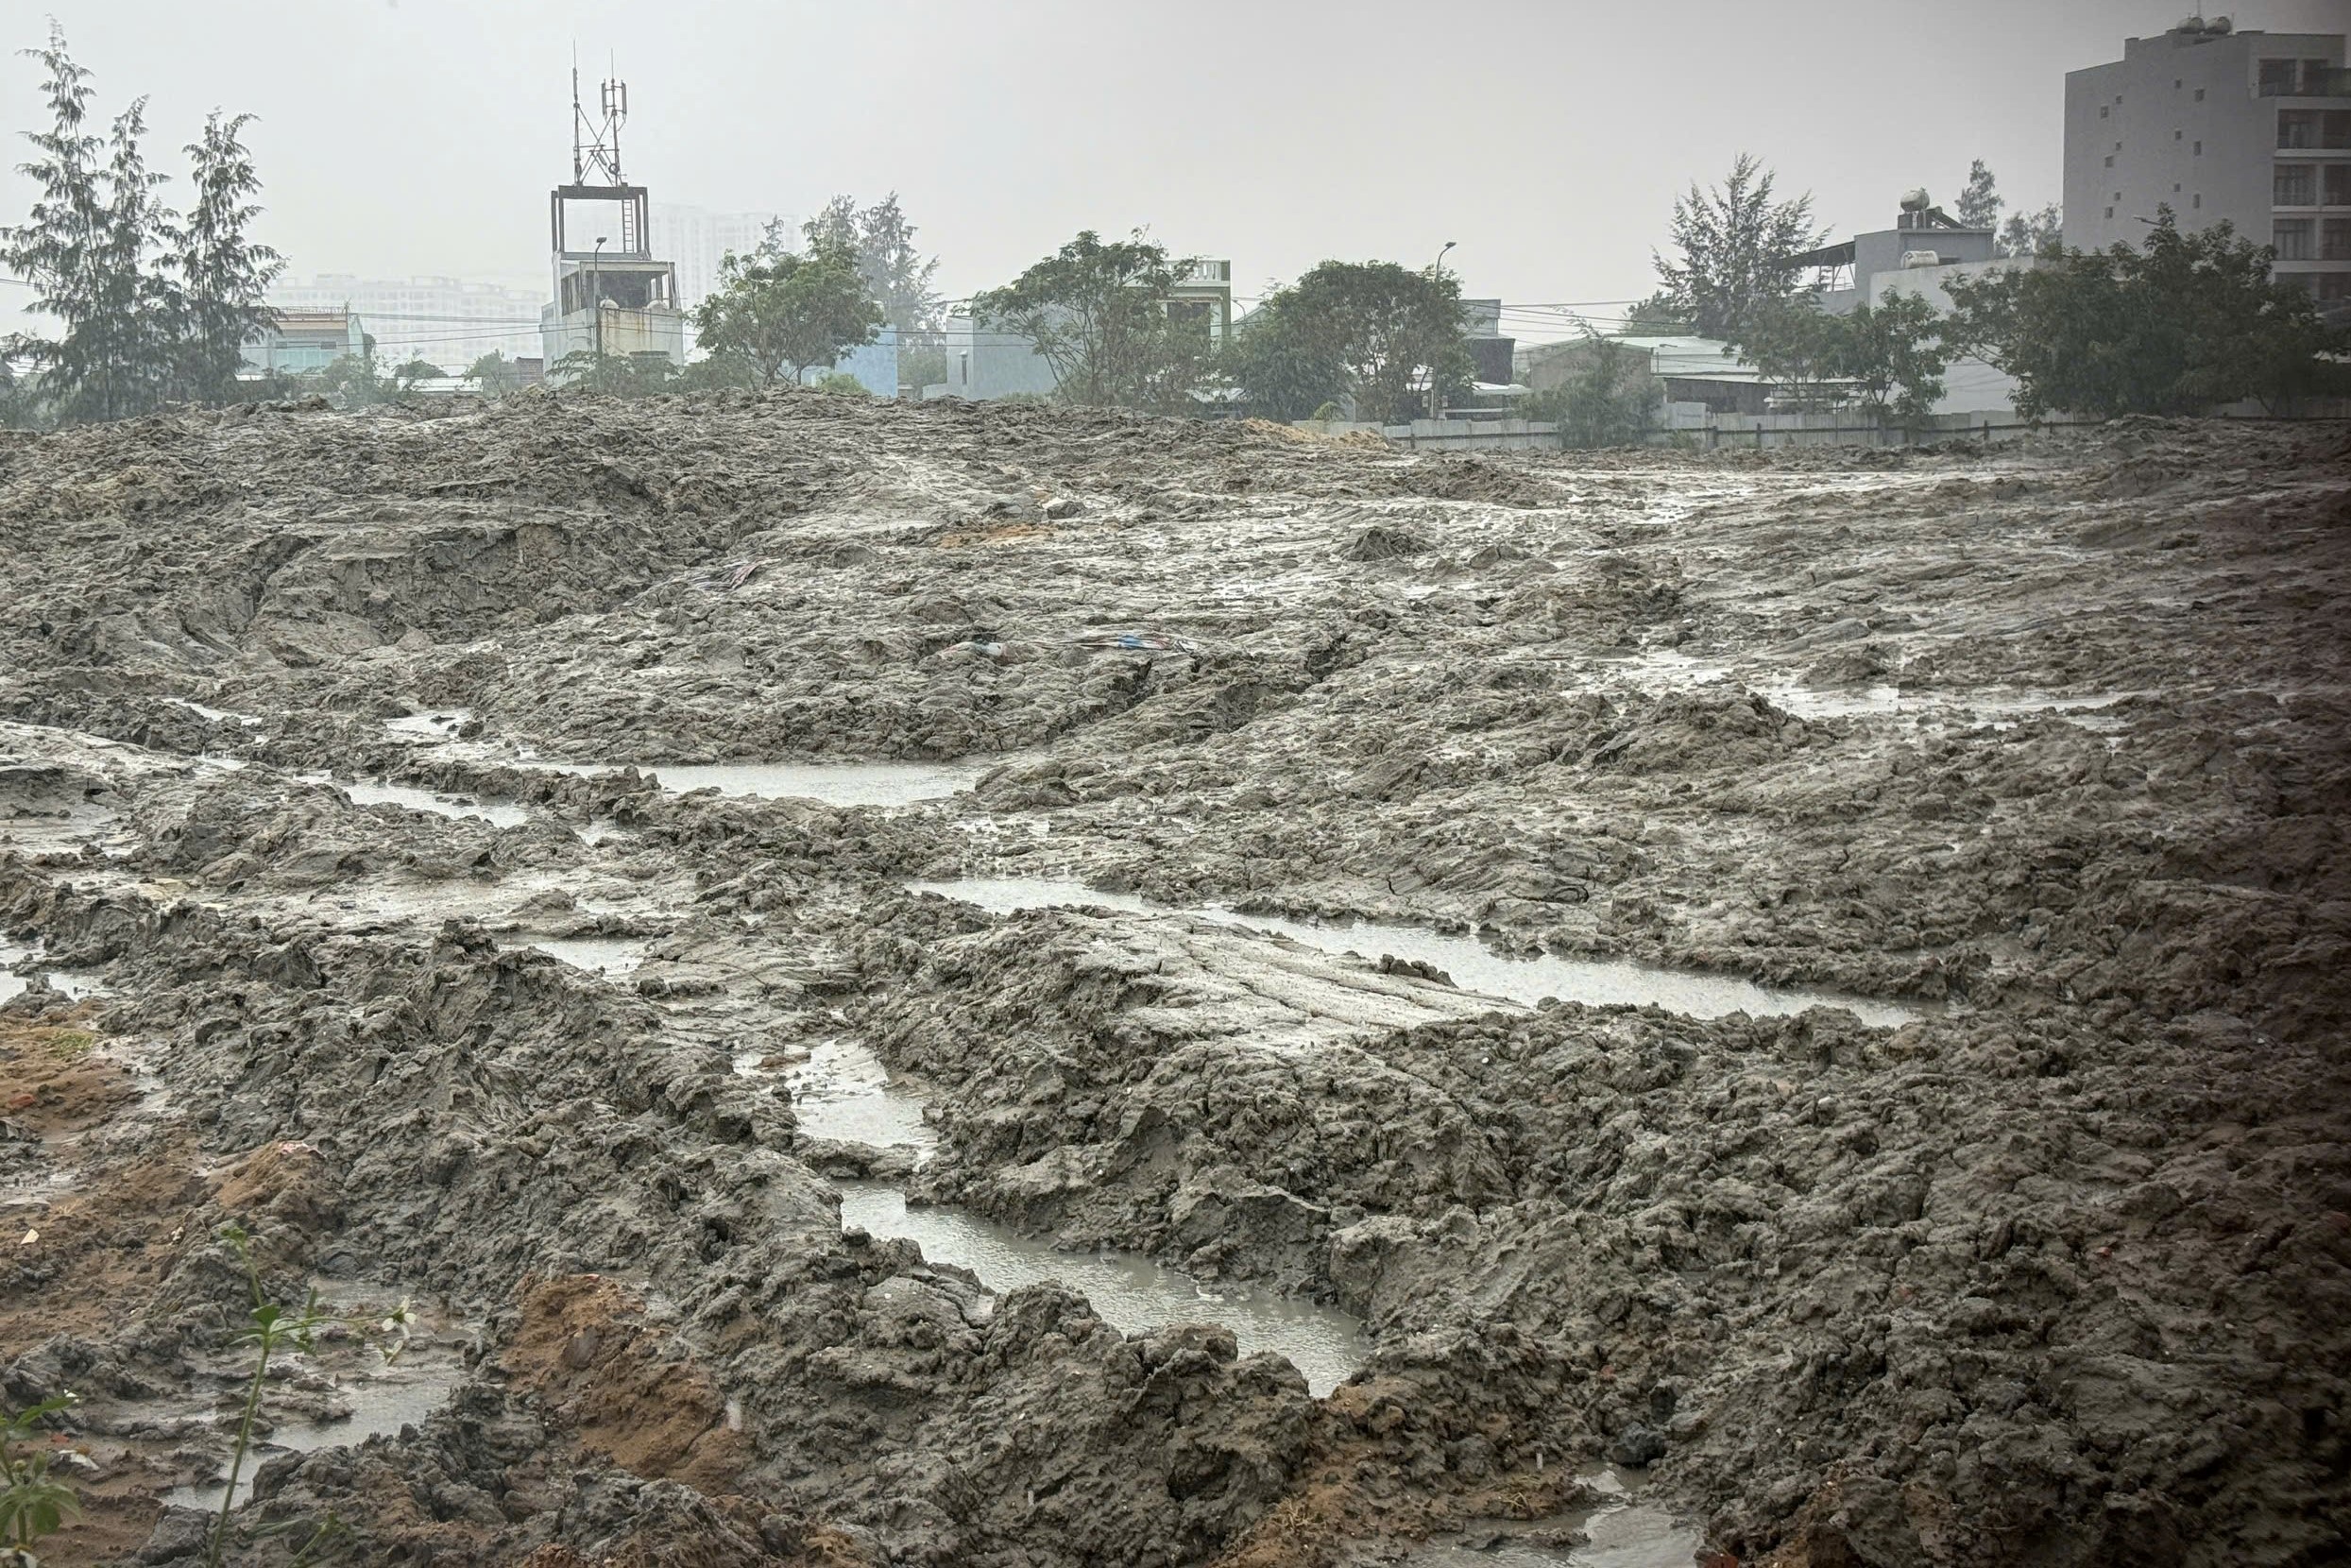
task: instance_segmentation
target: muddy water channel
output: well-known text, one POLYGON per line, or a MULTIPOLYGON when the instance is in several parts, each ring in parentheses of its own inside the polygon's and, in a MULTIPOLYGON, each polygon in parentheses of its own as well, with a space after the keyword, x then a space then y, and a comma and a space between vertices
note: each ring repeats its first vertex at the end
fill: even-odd
POLYGON ((951 1206, 909 1205, 898 1188, 877 1183, 841 1182, 843 1227, 917 1241, 927 1260, 967 1268, 997 1294, 1030 1284, 1058 1282, 1084 1295, 1101 1318, 1127 1334, 1140 1333, 1181 1322, 1210 1322, 1231 1330, 1243 1355, 1269 1350, 1290 1360, 1318 1397, 1328 1394, 1360 1365, 1369 1348, 1356 1319, 1309 1302, 1244 1290, 1210 1287, 1187 1275, 1126 1254, 1065 1253, 951 1206))
POLYGON ((894 807, 947 797, 970 790, 998 759, 959 762, 629 764, 551 762, 526 758, 516 765, 582 776, 596 776, 632 766, 656 776, 663 789, 679 793, 711 788, 727 796, 811 799, 826 805, 894 807))
POLYGON ((933 893, 997 912, 1044 908, 1105 908, 1147 914, 1183 916, 1264 931, 1324 952, 1376 958, 1383 955, 1434 966, 1458 988, 1530 1006, 1550 997, 1596 1005, 1651 1005, 1698 1017, 1794 1014, 1815 1007, 1846 1008, 1867 1024, 1890 1028, 1916 1020, 1919 1014, 1898 1004, 1799 988, 1766 987, 1736 977, 1651 966, 1623 961, 1581 960, 1547 955, 1520 959, 1494 952, 1474 937, 1442 934, 1422 928, 1364 922, 1323 925, 1209 906, 1178 909, 1150 904, 1134 895, 1100 892, 1074 882, 1021 878, 967 878, 911 884, 917 891, 933 893))
MULTIPOLYGON (((951 1205, 910 1205, 902 1189, 880 1182, 841 1182, 843 1229, 919 1243, 927 1261, 966 1268, 997 1295, 1032 1283, 1057 1282, 1084 1295, 1103 1320, 1126 1333, 1147 1332, 1178 1322, 1211 1322, 1231 1330, 1242 1354, 1268 1351, 1284 1355, 1302 1372, 1316 1396, 1327 1395, 1361 1363, 1369 1349, 1357 1319, 1309 1302, 1239 1288, 1212 1287, 1182 1272, 1119 1253, 1065 1252, 951 1205)), ((783 1074, 803 1130, 822 1139, 877 1147, 912 1148, 919 1161, 936 1145, 936 1135, 922 1116, 922 1098, 891 1082, 886 1066, 869 1050, 847 1041, 828 1040, 816 1045, 808 1061, 783 1074)), ((755 1076, 763 1070, 758 1052, 748 1052, 737 1062, 737 1071, 755 1076)))

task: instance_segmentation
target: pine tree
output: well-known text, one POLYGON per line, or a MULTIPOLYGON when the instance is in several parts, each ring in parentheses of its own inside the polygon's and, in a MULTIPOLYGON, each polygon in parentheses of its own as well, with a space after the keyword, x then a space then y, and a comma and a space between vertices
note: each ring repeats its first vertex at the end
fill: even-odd
POLYGON ((242 345, 270 327, 275 315, 264 303, 268 286, 284 268, 280 253, 248 238, 247 228, 262 210, 250 200, 262 186, 240 135, 250 115, 225 117, 216 110, 208 118, 200 140, 187 145, 196 197, 181 236, 177 264, 184 301, 186 332, 182 349, 181 383, 184 394, 199 401, 218 401, 236 397, 242 345))
POLYGON ((247 237, 260 183, 239 136, 247 118, 210 117, 201 140, 186 148, 194 162, 196 206, 184 230, 159 193, 169 178, 148 168, 143 150, 146 99, 137 99, 116 117, 104 140, 92 133, 90 76, 71 60, 62 31, 53 25, 46 47, 26 52, 45 67, 50 128, 26 133, 37 155, 20 167, 38 192, 24 225, 0 230, 0 263, 33 284, 32 311, 52 318, 63 331, 55 338, 17 333, 0 348, 35 372, 11 400, 10 416, 27 422, 118 418, 142 413, 176 397, 214 401, 236 395, 240 346, 270 318, 262 297, 281 264, 276 253, 247 237))
POLYGON ((145 412, 165 401, 173 392, 185 326, 185 295, 167 268, 180 243, 175 214, 156 195, 170 177, 148 170, 139 143, 145 130, 145 97, 140 97, 117 116, 111 132, 105 183, 107 202, 98 257, 96 311, 88 328, 98 378, 86 418, 115 418, 145 412))
POLYGON ((2004 199, 1997 194, 1995 177, 1982 159, 1971 162, 1968 180, 1953 206, 1953 214, 1959 223, 1970 228, 1997 229, 2004 199))
POLYGON ((60 321, 67 336, 58 343, 22 332, 8 339, 8 353, 30 362, 39 379, 38 390, 26 393, 27 401, 48 403, 79 396, 87 367, 75 339, 97 315, 102 233, 106 218, 101 185, 102 141, 86 130, 91 94, 87 74, 69 58, 61 29, 52 23, 48 47, 25 51, 49 73, 43 86, 51 114, 51 129, 25 133, 38 156, 19 167, 39 188, 26 224, 0 230, 0 263, 32 284, 35 296, 29 309, 60 321))
POLYGON ((1686 197, 1676 198, 1671 231, 1679 255, 1678 263, 1653 256, 1665 298, 1676 311, 1685 314, 1700 335, 1736 337, 1789 294, 1800 269, 1789 259, 1818 245, 1824 232, 1814 224, 1810 193, 1789 201, 1774 201, 1775 175, 1750 155, 1741 154, 1720 188, 1702 192, 1694 182, 1686 197))

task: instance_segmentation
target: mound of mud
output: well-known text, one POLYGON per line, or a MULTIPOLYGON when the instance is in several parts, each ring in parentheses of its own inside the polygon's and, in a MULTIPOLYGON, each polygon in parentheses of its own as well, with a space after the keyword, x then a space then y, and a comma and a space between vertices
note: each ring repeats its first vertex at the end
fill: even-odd
POLYGON ((2347 449, 2297 428, 2135 420, 1985 452, 1416 455, 1253 423, 782 393, 614 402, 564 396, 353 417, 298 405, 169 416, 0 443, 0 1388, 11 1403, 75 1389, 52 1434, 87 1516, 43 1545, 44 1562, 203 1561, 244 1398, 251 1302, 320 1300, 332 1326, 272 1369, 225 1561, 359 1561, 1329 1568, 1564 1547, 1644 1517, 1647 1559, 1823 1565, 2327 1562, 2351 1550, 2351 1062, 2347 449), (1344 1328, 1320 1382, 1235 1329, 1238 1295, 1344 1328), (1016 1238, 1026 1274, 931 1258, 906 1232, 1016 1238), (1115 1270, 1179 1302, 1141 1330, 1072 1286, 1115 1270))

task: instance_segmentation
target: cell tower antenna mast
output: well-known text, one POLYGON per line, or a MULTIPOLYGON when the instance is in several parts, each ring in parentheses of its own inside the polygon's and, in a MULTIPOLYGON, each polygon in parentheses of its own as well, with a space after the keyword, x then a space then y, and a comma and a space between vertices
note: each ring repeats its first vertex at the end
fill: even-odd
POLYGON ((617 78, 606 79, 600 86, 600 113, 592 117, 581 103, 577 64, 572 68, 572 104, 574 119, 574 185, 587 185, 591 171, 602 177, 600 182, 613 187, 625 184, 622 170, 620 132, 627 117, 627 86, 617 78))

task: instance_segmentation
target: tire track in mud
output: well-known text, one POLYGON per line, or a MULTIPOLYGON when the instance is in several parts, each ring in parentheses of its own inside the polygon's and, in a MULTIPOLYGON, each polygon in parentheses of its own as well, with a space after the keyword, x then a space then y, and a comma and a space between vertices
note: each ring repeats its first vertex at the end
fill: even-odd
MULTIPOLYGON (((781 397, 628 406, 568 399, 423 421, 263 410, 44 437, 0 452, 11 601, 0 617, 0 716, 159 748, 7 730, 0 931, 112 988, 84 1004, 35 987, 0 1026, 78 1031, 158 1063, 172 1116, 102 1155, 179 1172, 307 1142, 301 1180, 237 1198, 289 1289, 308 1271, 444 1291, 481 1338, 447 1407, 408 1431, 271 1461, 251 1521, 348 1520, 361 1552, 586 1563, 684 1543, 716 1562, 1326 1563, 1392 1558, 1422 1537, 1562 1550, 1611 1458, 1744 1561, 2315 1560, 2344 1539, 2341 1360, 2346 1276, 2341 804, 2344 461, 2290 430, 2135 425, 1992 454, 1427 461, 1244 427, 781 397), (910 881, 1065 877, 1181 907, 1243 898, 1302 917, 1488 932, 1504 950, 1668 964, 1947 1006, 1906 1027, 1577 1006, 1416 1021, 1349 1014, 1311 1061, 1267 1057, 1292 981, 1183 1006, 1184 978, 1083 972, 1082 917, 996 921, 896 892, 910 881), (997 1294, 887 1238, 843 1235, 824 1170, 883 1174, 1067 1246, 1111 1245, 1230 1284, 1301 1289, 1367 1317, 1369 1362, 1326 1399, 1212 1327, 1124 1336, 1064 1289, 997 1294), (673 763, 950 758, 1027 746, 965 795, 893 809, 722 797, 516 768, 520 753, 673 763), (842 1031, 933 1087, 942 1154, 917 1171, 809 1137, 774 1084, 732 1070, 842 1031), (488 605, 433 550, 509 507, 567 518, 570 564, 488 605), (345 534, 402 552, 389 576, 271 596, 253 564, 317 532, 296 472, 340 474, 345 534), (434 815, 284 778, 315 769, 527 809, 519 826, 434 815), (599 978, 515 947, 533 939, 645 942, 641 967, 599 978), (385 721, 460 708, 466 742, 388 735, 385 721), (2107 719, 2000 707, 2132 692, 2107 719), (141 569, 95 596, 90 562, 135 544, 141 569), (1670 689, 1675 660, 1721 663, 1722 679, 1670 689)), ((208 1239, 226 1201, 199 1185, 152 1247, 160 1286, 79 1276, 111 1317, 0 1345, 9 1398, 75 1380, 86 1436, 199 1395, 236 1311, 238 1282, 208 1239)), ((189 1544, 166 1514, 156 1560, 189 1544)))

